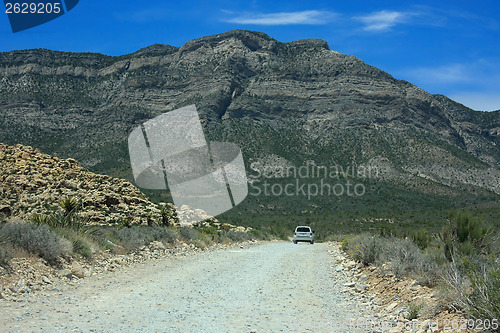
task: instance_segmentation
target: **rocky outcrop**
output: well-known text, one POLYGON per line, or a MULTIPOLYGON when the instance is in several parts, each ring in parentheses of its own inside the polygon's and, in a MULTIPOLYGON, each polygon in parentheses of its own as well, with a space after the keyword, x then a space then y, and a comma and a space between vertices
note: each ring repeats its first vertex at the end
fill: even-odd
MULTIPOLYGON (((92 173, 80 166, 75 159, 62 159, 41 153, 38 149, 23 145, 9 146, 0 143, 0 211, 10 219, 28 219, 37 214, 49 214, 59 209, 58 202, 67 197, 73 197, 80 201, 81 209, 81 215, 92 224, 108 224, 121 223, 127 219, 130 223, 145 224, 152 220, 157 223, 161 220, 160 207, 153 203, 132 184, 125 180, 92 173)), ((174 206, 166 204, 172 225, 177 222, 174 218, 174 206)))

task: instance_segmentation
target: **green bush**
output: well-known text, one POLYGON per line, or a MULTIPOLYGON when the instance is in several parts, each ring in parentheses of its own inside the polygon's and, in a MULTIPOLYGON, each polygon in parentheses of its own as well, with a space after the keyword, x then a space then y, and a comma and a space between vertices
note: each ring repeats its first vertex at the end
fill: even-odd
POLYGON ((0 234, 4 234, 7 241, 15 247, 18 247, 32 253, 36 254, 50 262, 54 262, 61 256, 68 254, 71 249, 67 241, 66 241, 53 231, 46 225, 36 225, 20 222, 6 223, 0 230, 0 234))
POLYGON ((256 229, 255 228, 249 231, 251 232, 249 232, 252 236, 252 238, 257 239, 264 240, 264 241, 273 239, 272 238, 271 235, 270 235, 266 232, 262 230, 256 229))
POLYGON ((408 309, 408 313, 406 317, 406 319, 411 320, 418 319, 419 315, 420 317, 420 312, 422 309, 424 305, 423 303, 418 304, 414 303, 410 303, 408 309))
POLYGON ((421 229, 411 232, 410 237, 415 244, 421 249, 424 250, 429 244, 430 240, 429 233, 427 229, 421 229))
POLYGON ((78 213, 78 212, 73 210, 69 212, 65 211, 61 211, 55 212, 49 215, 42 214, 38 215, 38 214, 32 216, 28 221, 32 223, 38 225, 44 224, 48 226, 53 229, 60 228, 69 228, 74 229, 78 231, 82 230, 85 225, 88 221, 82 218, 78 213))
POLYGON ((495 247, 493 233, 491 228, 485 224, 483 220, 472 216, 467 212, 456 211, 448 214, 449 223, 443 227, 438 236, 444 246, 445 257, 452 262, 452 257, 458 255, 486 254, 492 251, 495 247))

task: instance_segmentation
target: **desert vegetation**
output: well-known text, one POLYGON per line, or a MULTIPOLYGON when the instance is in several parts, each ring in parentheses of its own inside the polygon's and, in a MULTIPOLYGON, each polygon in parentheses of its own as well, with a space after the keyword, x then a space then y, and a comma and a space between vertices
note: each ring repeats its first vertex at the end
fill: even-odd
POLYGON ((25 221, 0 221, 0 265, 7 267, 10 258, 27 254, 38 256, 44 259, 50 264, 57 265, 59 258, 71 256, 80 258, 91 259, 98 250, 106 250, 122 254, 134 251, 154 241, 159 241, 165 244, 170 244, 186 242, 202 249, 214 243, 229 243, 254 239, 267 239, 267 234, 260 230, 254 230, 250 233, 240 231, 219 229, 215 227, 200 226, 196 227, 182 227, 174 226, 169 223, 165 212, 158 221, 152 221, 146 225, 132 224, 129 219, 125 219, 116 225, 91 225, 81 213, 81 201, 74 197, 64 197, 59 202, 59 209, 50 214, 35 214, 29 219, 25 221))
POLYGON ((448 219, 443 224, 440 231, 433 233, 421 228, 408 233, 388 232, 382 228, 379 233, 352 234, 339 236, 342 243, 342 248, 354 259, 366 265, 373 265, 378 266, 397 277, 411 277, 422 285, 438 288, 442 293, 452 308, 465 311, 471 318, 484 319, 500 318, 500 263, 499 254, 500 248, 498 231, 478 217, 473 216, 469 212, 453 211, 448 214, 448 219))

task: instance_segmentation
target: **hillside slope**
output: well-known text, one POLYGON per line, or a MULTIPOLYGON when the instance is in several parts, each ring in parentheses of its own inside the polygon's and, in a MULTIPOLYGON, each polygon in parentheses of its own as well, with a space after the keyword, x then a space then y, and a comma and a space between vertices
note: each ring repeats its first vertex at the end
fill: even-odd
MULTIPOLYGON (((77 198, 81 205, 81 216, 91 224, 109 224, 120 223, 128 219, 131 223, 145 224, 150 220, 161 221, 160 211, 157 205, 153 203, 132 184, 128 181, 107 176, 95 174, 78 165, 77 161, 73 159, 62 159, 41 153, 38 149, 23 145, 9 146, 0 143, 0 213, 12 220, 26 220, 37 214, 49 214, 59 209, 59 201, 69 197, 77 198)), ((172 206, 167 206, 168 210, 173 211, 172 206)))

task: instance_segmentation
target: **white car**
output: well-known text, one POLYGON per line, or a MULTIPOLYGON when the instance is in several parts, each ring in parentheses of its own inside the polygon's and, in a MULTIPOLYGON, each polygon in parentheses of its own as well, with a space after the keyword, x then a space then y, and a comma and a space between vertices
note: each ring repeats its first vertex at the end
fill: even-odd
POLYGON ((314 244, 314 231, 308 226, 297 226, 295 230, 293 239, 293 243, 296 244, 299 242, 309 242, 310 244, 314 244))

